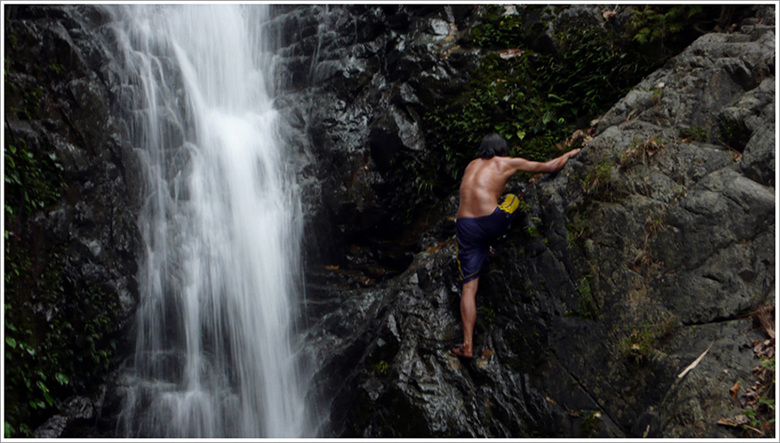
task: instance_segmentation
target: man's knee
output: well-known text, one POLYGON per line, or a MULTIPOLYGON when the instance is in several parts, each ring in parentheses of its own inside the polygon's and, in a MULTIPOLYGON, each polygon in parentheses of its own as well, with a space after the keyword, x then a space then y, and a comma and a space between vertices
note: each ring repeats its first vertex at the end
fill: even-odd
POLYGON ((479 278, 477 278, 470 280, 462 285, 462 296, 471 296, 475 295, 478 287, 479 278))

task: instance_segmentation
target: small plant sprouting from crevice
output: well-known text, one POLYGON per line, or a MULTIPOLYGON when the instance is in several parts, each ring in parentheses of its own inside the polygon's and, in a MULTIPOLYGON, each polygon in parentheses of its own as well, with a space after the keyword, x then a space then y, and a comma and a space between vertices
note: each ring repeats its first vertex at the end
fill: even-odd
POLYGON ((750 422, 742 426, 748 437, 774 438, 776 434, 775 409, 776 362, 775 349, 774 327, 775 321, 774 316, 775 306, 762 306, 755 310, 751 315, 755 322, 766 334, 768 338, 754 345, 754 354, 760 363, 752 369, 756 380, 752 386, 746 389, 744 396, 745 402, 744 414, 750 422))
POLYGON ((592 234, 592 222, 586 210, 585 204, 582 203, 571 208, 567 211, 566 223, 567 233, 567 247, 572 248, 577 247, 581 249, 585 247, 585 242, 592 234))
POLYGON ((664 227, 666 216, 665 212, 654 218, 648 219, 645 224, 646 241, 651 238, 656 236, 657 234, 665 229, 664 227))
POLYGON ((374 369, 375 371, 378 375, 383 376, 387 374, 390 368, 390 366, 388 362, 383 360, 381 361, 380 361, 374 365, 374 369))
POLYGON ((747 127, 744 122, 723 117, 718 120, 719 142, 728 148, 741 153, 743 152, 750 137, 750 131, 747 127))
POLYGON ((646 166, 648 160, 661 150, 662 150, 665 144, 651 135, 645 141, 636 140, 626 149, 622 153, 618 162, 618 166, 620 170, 627 170, 637 164, 641 163, 646 166))
POLYGON ((651 253, 651 240, 658 236, 658 234, 668 229, 665 224, 666 216, 666 211, 659 215, 646 220, 642 245, 638 253, 629 264, 628 268, 635 272, 639 272, 648 279, 653 269, 657 269, 664 264, 651 253))
POLYGON ((482 306, 478 308, 479 316, 478 318, 484 319, 487 325, 491 325, 494 323, 496 316, 495 310, 491 307, 486 307, 482 306))
POLYGON ((775 418, 775 390, 776 356, 770 358, 762 354, 759 365, 752 370, 758 379, 754 387, 746 392, 746 406, 743 412, 748 421, 741 426, 748 437, 771 438, 775 436, 776 423, 775 418))
POLYGON ((680 136, 683 140, 687 140, 699 142, 707 142, 709 137, 708 131, 704 127, 694 125, 690 127, 681 129, 680 132, 680 136))
POLYGON ((576 287, 578 295, 577 306, 576 310, 571 311, 566 314, 568 316, 574 316, 593 320, 597 319, 600 311, 597 303, 594 297, 591 281, 594 277, 590 274, 584 276, 576 287))
POLYGON ((654 322, 646 320, 633 325, 629 329, 626 336, 621 342, 619 349, 624 358, 636 364, 642 364, 652 360, 659 350, 666 342, 670 338, 677 327, 677 320, 675 314, 670 314, 666 317, 654 322))
POLYGON ((663 97, 663 89, 660 87, 656 87, 652 89, 651 88, 652 97, 652 101, 653 105, 658 105, 661 101, 663 97))
POLYGON ((525 231, 531 238, 537 238, 540 234, 539 228, 536 226, 542 223, 542 219, 533 215, 530 219, 531 223, 523 227, 525 231))
POLYGON ((762 340, 755 340, 751 343, 754 357, 759 363, 753 368, 754 382, 745 388, 741 395, 742 387, 739 380, 728 390, 731 397, 738 400, 743 409, 738 415, 717 420, 717 424, 737 429, 741 433, 740 437, 755 438, 775 438, 776 434, 775 406, 776 374, 775 338, 775 305, 762 305, 750 314, 755 327, 762 330, 767 337, 762 340))
POLYGON ((585 178, 581 180, 583 191, 586 197, 592 200, 607 202, 615 202, 618 198, 617 192, 613 178, 613 162, 609 160, 604 160, 586 174, 585 178))
POLYGON ((602 414, 598 411, 590 411, 583 419, 581 423, 581 431, 585 437, 593 437, 597 432, 601 430, 601 418, 602 414))

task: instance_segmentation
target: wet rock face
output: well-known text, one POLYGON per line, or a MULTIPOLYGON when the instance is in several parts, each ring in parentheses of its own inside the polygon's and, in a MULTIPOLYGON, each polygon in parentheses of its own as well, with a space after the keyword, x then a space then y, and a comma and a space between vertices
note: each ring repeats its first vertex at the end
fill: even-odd
MULTIPOLYGON (((55 368, 36 366, 40 360, 15 359, 13 364, 47 373, 52 395, 84 395, 70 402, 93 402, 87 398, 99 391, 106 372, 114 366, 113 359, 122 348, 138 299, 136 279, 139 236, 136 224, 139 167, 134 162, 134 155, 122 138, 125 134, 120 112, 122 67, 114 60, 100 26, 109 20, 99 9, 86 6, 60 7, 14 5, 6 8, 5 119, 5 148, 7 172, 20 176, 20 183, 7 183, 6 205, 12 205, 12 215, 6 209, 6 254, 19 274, 6 280, 6 303, 12 307, 4 321, 34 330, 39 352, 60 363, 55 368), (65 373, 69 381, 65 392, 52 378, 54 371, 65 373), (70 373, 76 361, 91 363, 70 373)), ((41 436, 61 436, 75 420, 94 422, 94 409, 89 405, 76 413, 64 412, 39 431, 41 436)), ((26 393, 6 390, 9 408, 18 401, 26 402, 26 393)), ((28 343, 29 337, 17 336, 18 341, 28 343)), ((24 424, 35 427, 35 418, 24 424)))
MULTIPOLYGON (((313 159, 303 170, 310 214, 327 214, 335 225, 313 223, 311 245, 326 245, 312 263, 346 264, 343 268, 311 266, 307 282, 309 318, 307 354, 319 365, 316 380, 326 417, 323 433, 332 436, 381 437, 729 437, 739 430, 715 424, 721 417, 733 417, 742 411, 727 392, 737 380, 749 386, 756 361, 750 342, 767 338, 753 326, 749 314, 761 305, 774 303, 774 42, 773 8, 761 8, 731 32, 704 35, 616 103, 592 129, 594 137, 563 171, 528 186, 527 209, 497 247, 491 270, 480 282, 475 359, 465 363, 446 353, 460 340, 459 293, 452 215, 457 209, 457 194, 442 199, 441 207, 414 241, 405 244, 407 261, 398 260, 390 277, 366 272, 380 258, 399 254, 392 237, 385 185, 392 170, 393 149, 426 149, 415 112, 426 99, 425 85, 426 75, 441 75, 457 86, 468 74, 439 58, 422 56, 420 48, 441 48, 445 22, 468 26, 445 11, 361 7, 317 9, 318 22, 357 23, 360 34, 338 33, 340 45, 318 29, 298 28, 300 40, 290 37, 289 58, 280 68, 300 73, 305 65, 318 82, 292 81, 279 103, 306 103, 311 112, 299 114, 300 146, 313 159), (677 375, 707 349, 705 357, 681 379, 677 375), (320 51, 307 59, 305 44, 320 51)), ((465 67, 479 55, 460 54, 465 67)), ((287 19, 305 10, 284 14, 287 19)))
POLYGON ((451 89, 468 79, 458 74, 476 66, 477 55, 459 49, 457 43, 467 22, 474 15, 472 6, 443 7, 402 5, 365 6, 319 5, 304 7, 279 7, 273 23, 280 31, 282 49, 278 52, 277 83, 280 89, 277 106, 285 117, 290 144, 300 149, 302 160, 301 176, 305 211, 310 220, 307 240, 312 262, 345 266, 353 257, 349 249, 381 246, 383 253, 375 264, 397 274, 411 262, 410 250, 419 250, 419 245, 408 246, 415 240, 399 239, 408 222, 408 200, 419 186, 400 177, 404 167, 397 162, 400 152, 412 152, 423 161, 428 161, 422 116, 437 94, 447 93, 429 85, 442 80, 451 80, 451 89))
MULTIPOLYGON (((7 65, 6 144, 25 145, 37 156, 53 156, 60 165, 64 182, 61 200, 41 212, 26 215, 34 220, 30 228, 50 237, 46 242, 54 244, 66 243, 82 253, 73 271, 86 276, 89 284, 97 282, 124 289, 119 292, 130 298, 136 297, 132 290, 138 239, 135 218, 139 188, 137 167, 130 147, 123 141, 124 131, 119 102, 121 68, 101 41, 104 37, 98 27, 109 19, 99 11, 89 8, 53 8, 32 6, 15 8, 9 13, 14 43, 8 49, 11 62, 7 65), (36 112, 26 112, 30 105, 36 107, 36 112)), ((126 305, 122 310, 125 317, 134 309, 132 300, 122 300, 126 305)))

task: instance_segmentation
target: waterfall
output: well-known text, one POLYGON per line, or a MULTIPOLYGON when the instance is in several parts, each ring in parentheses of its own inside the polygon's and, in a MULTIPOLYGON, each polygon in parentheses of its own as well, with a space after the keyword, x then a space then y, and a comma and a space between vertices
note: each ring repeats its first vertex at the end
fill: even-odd
POLYGON ((296 351, 295 322, 301 289, 300 239, 303 224, 295 179, 279 133, 278 116, 272 106, 270 77, 272 54, 261 26, 268 21, 267 5, 225 5, 128 5, 111 7, 117 42, 129 73, 127 92, 132 101, 131 135, 143 164, 145 183, 144 203, 139 221, 145 249, 139 273, 140 303, 136 320, 135 355, 124 376, 125 394, 117 435, 131 437, 300 437, 309 434, 304 386, 296 351))

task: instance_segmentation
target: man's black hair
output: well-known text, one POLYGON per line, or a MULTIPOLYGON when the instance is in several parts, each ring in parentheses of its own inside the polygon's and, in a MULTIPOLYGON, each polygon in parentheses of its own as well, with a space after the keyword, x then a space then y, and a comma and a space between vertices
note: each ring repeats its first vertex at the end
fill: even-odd
POLYGON ((489 159, 495 156, 508 156, 508 147, 506 139, 502 136, 493 132, 484 137, 480 145, 478 152, 478 157, 486 159, 489 159))

